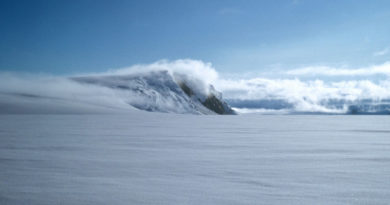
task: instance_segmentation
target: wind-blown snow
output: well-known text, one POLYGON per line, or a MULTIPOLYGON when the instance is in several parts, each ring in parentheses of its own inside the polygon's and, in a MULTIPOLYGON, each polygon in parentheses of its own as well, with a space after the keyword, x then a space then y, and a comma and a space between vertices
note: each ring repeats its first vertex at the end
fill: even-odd
POLYGON ((152 71, 168 71, 171 76, 173 76, 179 80, 185 80, 192 88, 201 92, 209 93, 209 85, 215 83, 218 78, 218 74, 214 68, 212 67, 211 63, 206 63, 202 61, 196 60, 184 59, 179 60, 171 61, 164 60, 158 61, 154 63, 145 65, 143 64, 135 65, 127 68, 123 68, 109 71, 102 75, 124 75, 133 74, 148 73, 152 71))

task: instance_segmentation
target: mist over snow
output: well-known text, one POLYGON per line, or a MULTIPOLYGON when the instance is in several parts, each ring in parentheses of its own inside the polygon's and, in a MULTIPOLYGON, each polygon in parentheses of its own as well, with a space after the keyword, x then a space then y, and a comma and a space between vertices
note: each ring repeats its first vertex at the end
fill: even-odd
POLYGON ((201 114, 210 113, 200 102, 204 101, 211 93, 219 99, 224 99, 237 111, 241 113, 270 113, 285 114, 289 113, 380 114, 390 114, 390 63, 361 68, 306 67, 282 71, 275 71, 273 75, 259 73, 255 76, 248 78, 223 78, 211 64, 198 60, 182 59, 173 61, 163 60, 148 64, 140 64, 125 68, 113 69, 103 73, 85 74, 73 76, 56 76, 8 73, 0 73, 0 113, 90 113, 135 112, 139 108, 150 111, 201 114), (179 84, 183 83, 190 88, 194 96, 186 96, 179 84))

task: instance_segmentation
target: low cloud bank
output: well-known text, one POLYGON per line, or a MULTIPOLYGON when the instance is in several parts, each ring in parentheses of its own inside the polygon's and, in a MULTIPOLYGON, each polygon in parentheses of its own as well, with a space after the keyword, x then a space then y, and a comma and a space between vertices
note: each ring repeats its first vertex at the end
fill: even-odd
POLYGON ((71 76, 63 77, 25 74, 21 75, 6 73, 0 73, 0 113, 87 113, 131 112, 136 110, 131 104, 154 106, 160 111, 167 109, 169 113, 181 108, 180 113, 185 113, 192 107, 183 104, 185 100, 173 93, 167 88, 160 88, 153 82, 162 82, 169 87, 170 80, 177 82, 186 82, 196 93, 210 94, 210 84, 223 93, 223 97, 239 112, 244 113, 256 112, 261 113, 276 113, 280 114, 293 113, 333 113, 337 114, 350 113, 373 113, 386 114, 390 113, 390 63, 363 68, 353 69, 322 67, 310 67, 284 71, 270 78, 268 73, 267 78, 261 77, 261 72, 258 77, 242 79, 228 79, 220 77, 211 64, 189 59, 172 61, 163 60, 150 64, 141 64, 114 70, 110 70, 104 73, 86 74, 79 76, 71 76), (102 80, 98 83, 82 83, 73 79, 81 77, 87 79, 102 80), (150 73, 156 73, 165 71, 167 75, 154 75, 152 80, 145 81, 145 76, 151 77, 150 73), (328 76, 348 76, 348 79, 331 80, 328 76), (315 77, 315 79, 300 78, 308 75, 315 77), (377 74, 382 76, 381 80, 376 79, 377 74), (351 79, 351 76, 359 76, 359 79, 351 79), (135 92, 136 88, 144 90, 135 92), (145 95, 140 95, 143 91, 145 95))
POLYGON ((366 114, 390 114, 390 63, 384 63, 384 64, 372 66, 366 68, 352 69, 321 67, 309 67, 278 72, 278 75, 285 77, 281 79, 277 75, 266 78, 261 77, 245 79, 218 79, 217 88, 221 90, 228 102, 240 112, 246 113, 251 112, 272 113, 326 113, 341 114, 345 113, 366 114))
MULTIPOLYGON (((368 80, 354 81, 325 82, 321 80, 307 81, 306 82, 296 79, 292 80, 284 79, 270 79, 257 78, 253 79, 235 81, 229 80, 220 80, 218 88, 223 92, 228 101, 233 107, 254 109, 285 110, 289 110, 290 112, 315 113, 346 113, 350 111, 350 106, 355 105, 368 105, 389 104, 390 94, 390 81, 382 81, 378 83, 374 83, 368 80)), ((372 110, 372 112, 385 112, 390 106, 380 110, 372 110)))

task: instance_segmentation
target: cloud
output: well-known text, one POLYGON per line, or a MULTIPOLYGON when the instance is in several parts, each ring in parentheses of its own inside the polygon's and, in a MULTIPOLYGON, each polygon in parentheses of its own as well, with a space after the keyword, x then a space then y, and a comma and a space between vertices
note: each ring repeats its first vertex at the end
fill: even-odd
POLYGON ((288 101, 292 100, 292 101, 304 99, 304 100, 314 102, 326 99, 361 100, 362 99, 375 99, 377 100, 390 98, 390 81, 383 81, 376 83, 366 80, 336 81, 338 82, 325 82, 321 80, 307 81, 303 81, 296 79, 276 79, 254 78, 253 79, 243 80, 228 80, 220 79, 217 86, 223 93, 225 98, 242 99, 285 99, 288 101))
POLYGON ((291 70, 284 72, 285 74, 290 75, 300 76, 303 75, 309 75, 314 76, 312 75, 333 76, 362 76, 381 75, 390 76, 390 62, 386 62, 386 63, 380 65, 376 65, 368 67, 355 69, 336 68, 324 66, 312 66, 296 69, 291 70))
POLYGON ((307 81, 303 81, 296 79, 276 79, 255 78, 244 80, 220 80, 217 86, 227 99, 237 103, 231 105, 242 108, 248 108, 249 104, 253 109, 257 106, 253 106, 257 101, 258 109, 266 108, 279 110, 288 109, 294 112, 311 112, 334 113, 345 113, 349 110, 347 106, 365 101, 372 103, 381 102, 390 99, 390 81, 383 81, 376 83, 366 80, 362 80, 358 81, 354 80, 349 81, 325 82, 321 80, 307 81))
POLYGON ((210 84, 214 82, 218 77, 218 73, 213 67, 211 63, 206 63, 202 61, 198 60, 188 59, 181 59, 177 60, 171 61, 166 60, 162 60, 149 64, 139 64, 128 67, 116 69, 109 70, 109 71, 102 74, 107 75, 120 75, 133 74, 146 73, 150 71, 154 71, 165 70, 170 72, 171 74, 176 73, 180 73, 187 74, 195 78, 202 79, 205 83, 210 84))
POLYGON ((385 49, 375 52, 373 54, 374 57, 383 56, 389 53, 390 49, 389 48, 385 48, 385 49))

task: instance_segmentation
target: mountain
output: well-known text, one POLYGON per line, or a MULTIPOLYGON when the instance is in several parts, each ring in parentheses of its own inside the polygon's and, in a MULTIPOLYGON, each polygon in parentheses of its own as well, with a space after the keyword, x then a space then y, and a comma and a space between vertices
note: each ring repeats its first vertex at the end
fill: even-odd
POLYGON ((76 77, 70 78, 74 81, 83 84, 98 86, 108 88, 114 92, 116 96, 123 100, 129 105, 138 109, 154 112, 185 113, 198 114, 236 114, 229 105, 224 101, 220 92, 216 91, 212 85, 207 85, 200 79, 195 79, 190 76, 183 74, 162 70, 156 71, 142 72, 124 75, 114 75, 94 76, 76 77))

